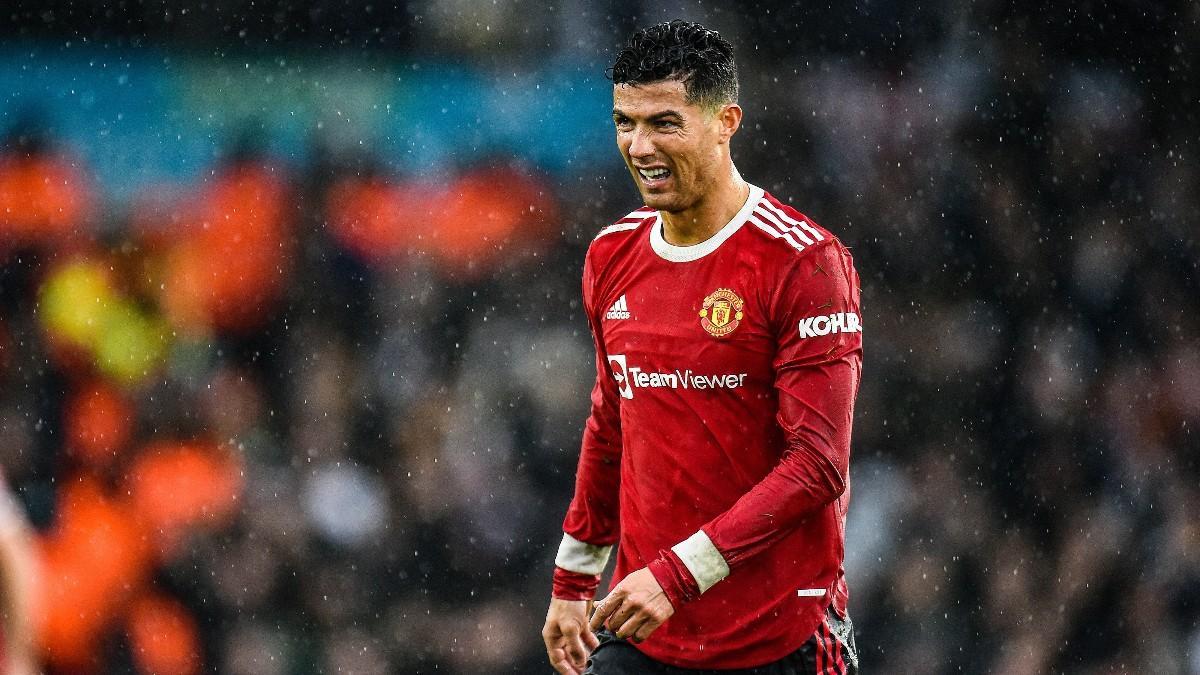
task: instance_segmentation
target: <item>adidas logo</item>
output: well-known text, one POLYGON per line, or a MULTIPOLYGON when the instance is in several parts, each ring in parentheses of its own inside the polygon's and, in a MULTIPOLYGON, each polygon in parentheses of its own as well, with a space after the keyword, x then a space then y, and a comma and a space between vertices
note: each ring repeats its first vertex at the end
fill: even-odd
POLYGON ((629 319, 631 315, 628 309, 626 297, 623 293, 608 311, 605 316, 606 319, 629 319))

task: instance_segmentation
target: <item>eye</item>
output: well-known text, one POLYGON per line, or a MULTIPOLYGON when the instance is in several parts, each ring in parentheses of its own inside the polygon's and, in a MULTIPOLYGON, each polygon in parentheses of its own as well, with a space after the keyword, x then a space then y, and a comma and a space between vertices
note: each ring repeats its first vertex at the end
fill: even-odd
POLYGON ((623 131, 627 131, 631 130, 633 125, 629 118, 623 117, 614 117, 614 123, 618 130, 623 131))
POLYGON ((680 127, 677 121, 671 120, 659 120, 655 122, 655 126, 657 129, 666 131, 673 130, 680 127))

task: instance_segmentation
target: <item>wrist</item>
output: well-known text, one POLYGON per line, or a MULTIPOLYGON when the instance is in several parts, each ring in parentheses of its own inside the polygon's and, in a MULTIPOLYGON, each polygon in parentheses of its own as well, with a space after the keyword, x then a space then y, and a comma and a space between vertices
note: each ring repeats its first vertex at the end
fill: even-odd
POLYGON ((600 575, 584 574, 563 569, 559 567, 555 567, 553 575, 552 598, 563 600, 593 600, 601 580, 600 575))
POLYGON ((727 562, 704 530, 699 530, 690 537, 672 547, 672 551, 698 587, 698 593, 703 593, 730 574, 730 569, 727 562))
POLYGON ((647 567, 663 591, 673 608, 677 611, 684 605, 700 597, 699 587, 689 571, 675 552, 670 550, 660 550, 658 558, 650 562, 647 567))
POLYGON ((612 545, 604 545, 592 544, 579 540, 565 532, 555 558, 555 565, 566 571, 589 575, 599 575, 603 573, 612 549, 612 545))

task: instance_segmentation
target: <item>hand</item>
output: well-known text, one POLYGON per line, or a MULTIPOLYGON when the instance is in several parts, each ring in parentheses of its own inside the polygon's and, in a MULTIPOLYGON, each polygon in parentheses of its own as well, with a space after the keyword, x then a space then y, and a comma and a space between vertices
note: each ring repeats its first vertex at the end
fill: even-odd
POLYGON ((597 630, 604 624, 621 639, 631 638, 636 642, 642 641, 674 614, 675 609, 648 568, 643 567, 627 576, 611 591, 607 597, 598 603, 590 622, 591 630, 597 630))
POLYGON ((589 628, 587 622, 587 615, 592 611, 593 601, 578 601, 555 599, 551 598, 545 625, 542 634, 550 663, 560 675, 582 675, 586 667, 587 659, 590 652, 598 646, 598 640, 589 628))

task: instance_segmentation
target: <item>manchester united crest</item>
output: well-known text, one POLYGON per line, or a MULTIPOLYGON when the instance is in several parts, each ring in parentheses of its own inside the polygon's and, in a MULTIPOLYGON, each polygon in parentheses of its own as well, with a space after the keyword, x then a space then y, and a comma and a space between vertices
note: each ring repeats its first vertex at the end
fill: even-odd
POLYGON ((738 326, 743 316, 744 301, 730 289, 720 288, 710 294, 703 300, 703 307, 699 313, 701 326, 711 335, 715 337, 724 337, 733 332, 738 326))

